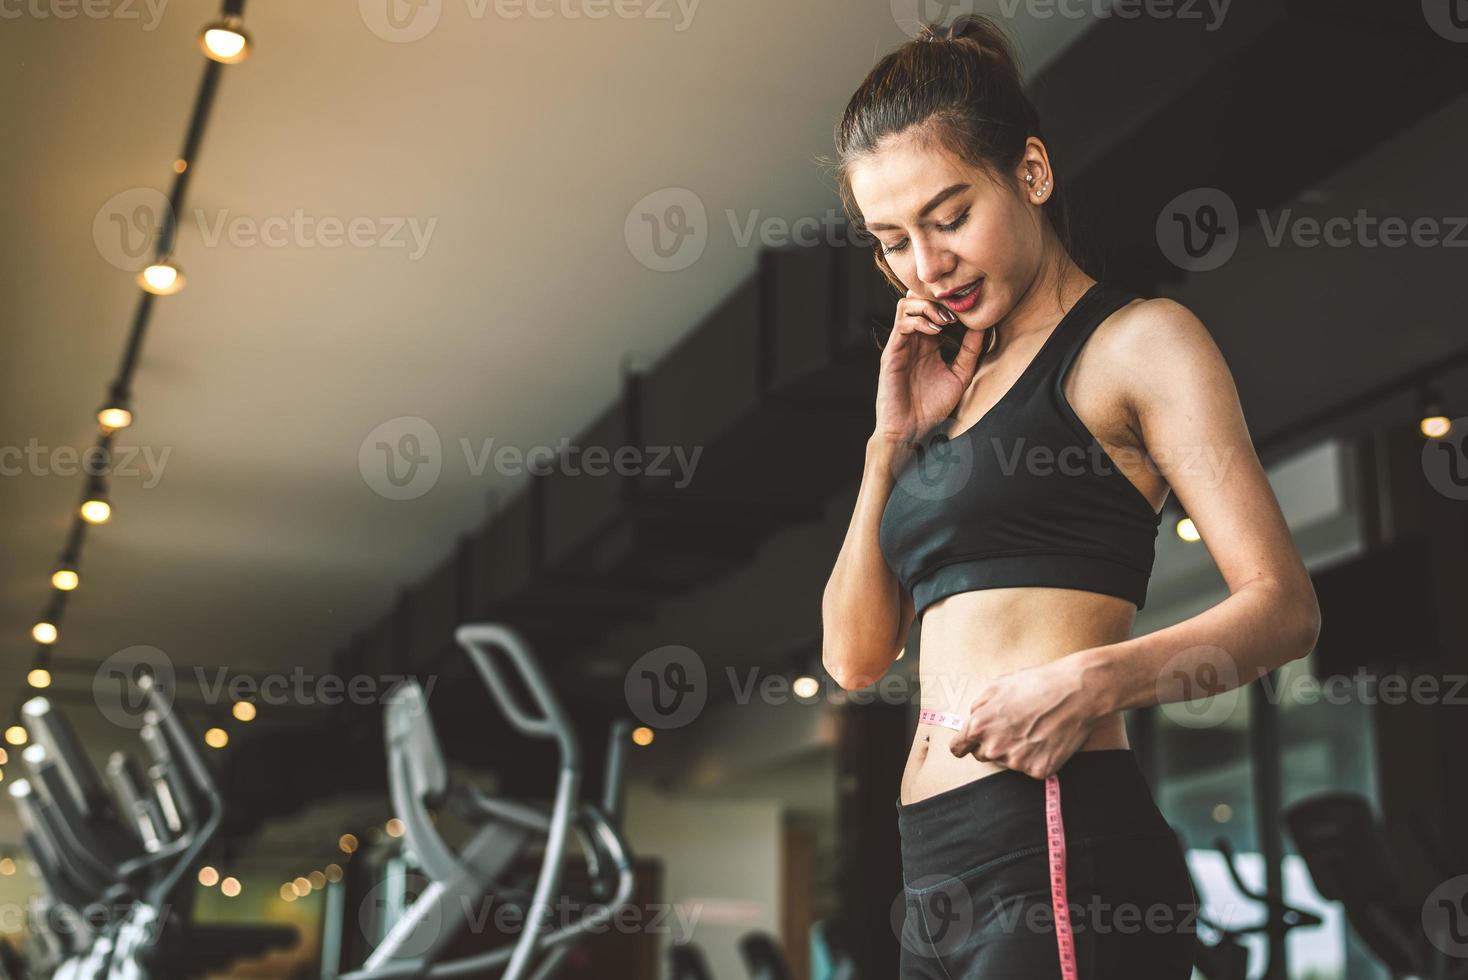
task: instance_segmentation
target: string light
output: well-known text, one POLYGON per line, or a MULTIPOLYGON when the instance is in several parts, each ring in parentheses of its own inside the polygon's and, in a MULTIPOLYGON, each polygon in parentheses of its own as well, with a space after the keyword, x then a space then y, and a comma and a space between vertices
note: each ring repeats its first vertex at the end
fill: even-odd
POLYGON ((111 507, 106 498, 105 490, 99 483, 94 489, 90 491, 79 509, 80 517, 89 524, 96 525, 105 523, 111 518, 111 507))
POLYGON ((402 821, 395 817, 388 820, 385 825, 384 829, 387 835, 392 838, 400 838, 404 832, 404 826, 402 821))
POLYGON ((211 866, 203 866, 198 873, 198 880, 199 884, 205 887, 211 887, 218 883, 220 876, 218 870, 211 866))
MULTIPOLYGON (((118 371, 95 417, 100 431, 96 447, 105 462, 110 462, 111 443, 115 433, 132 425, 134 418, 129 402, 131 382, 141 354, 152 307, 150 297, 175 294, 185 285, 185 278, 172 256, 176 230, 175 215, 183 214, 191 160, 197 158, 217 88, 217 73, 206 71, 197 90, 182 153, 171 164, 175 178, 158 235, 152 262, 136 275, 138 284, 146 295, 140 297, 118 371)), ((108 523, 113 513, 108 497, 104 465, 99 472, 90 474, 77 509, 63 557, 52 572, 51 583, 58 596, 73 592, 80 584, 77 568, 81 540, 86 527, 108 523)), ((205 25, 198 38, 204 54, 215 62, 232 65, 247 58, 254 44, 243 26, 243 0, 223 0, 220 18, 205 25)), ((31 632, 36 641, 46 645, 56 643, 59 623, 59 605, 53 603, 53 611, 39 618, 31 632)), ((50 672, 38 663, 26 675, 31 687, 49 686, 50 672)), ((28 737, 21 726, 11 726, 4 734, 11 745, 23 745, 28 737)))
POLYGON ((350 833, 342 835, 339 839, 338 844, 340 850, 344 853, 350 855, 354 853, 359 847, 359 842, 356 836, 350 833))
POLYGON ((1438 439, 1446 437, 1451 430, 1451 421, 1444 408, 1444 400, 1439 392, 1432 388, 1424 388, 1421 394, 1420 420, 1418 426, 1420 432, 1425 438, 1438 439))
POLYGON ((237 701, 232 707, 232 714, 235 719, 241 722, 248 722, 253 720, 256 716, 257 711, 253 703, 244 701, 237 701))
POLYGON ((241 893, 242 889, 241 883, 235 877, 226 877, 220 883, 220 889, 223 896, 231 898, 236 897, 241 893))
POLYGON ((176 294, 183 289, 186 280, 181 270, 176 266, 166 261, 151 264, 138 273, 137 282, 146 291, 154 295, 165 296, 176 294))
POLYGON ((1176 534, 1182 540, 1188 542, 1198 542, 1201 538, 1201 534, 1197 529, 1192 519, 1188 517, 1181 517, 1176 524, 1176 534))
POLYGON ((210 747, 216 749, 223 749, 228 745, 229 739, 228 732, 218 726, 209 728, 205 733, 204 738, 205 743, 210 747))
POLYGON ((209 24, 201 31, 199 42, 205 55, 213 60, 223 64, 236 64, 244 60, 249 56, 251 45, 250 35, 243 29, 241 17, 231 14, 209 24))
POLYGON ((296 901, 298 897, 291 883, 285 883, 281 885, 279 892, 281 898, 288 903, 296 901))

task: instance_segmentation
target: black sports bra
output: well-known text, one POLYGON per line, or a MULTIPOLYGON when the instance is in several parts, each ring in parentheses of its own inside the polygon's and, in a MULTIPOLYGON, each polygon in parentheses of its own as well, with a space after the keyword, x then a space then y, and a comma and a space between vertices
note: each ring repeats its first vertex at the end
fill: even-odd
POLYGON ((897 477, 880 521, 879 544, 886 562, 912 597, 917 618, 938 599, 962 592, 1000 587, 1037 586, 1068 588, 1118 596, 1144 607, 1161 517, 1095 439, 1064 397, 1062 382, 1073 359, 1098 324, 1138 295, 1097 281, 1066 313, 1016 382, 976 424, 951 436, 942 431, 953 417, 929 431, 897 477))

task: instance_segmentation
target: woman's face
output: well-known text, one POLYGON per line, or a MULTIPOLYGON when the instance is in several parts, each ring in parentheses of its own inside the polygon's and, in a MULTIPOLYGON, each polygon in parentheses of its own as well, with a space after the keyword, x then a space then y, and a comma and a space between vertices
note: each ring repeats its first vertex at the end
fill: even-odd
POLYGON ((1005 175, 997 182, 942 149, 922 147, 916 140, 897 139, 854 166, 849 175, 851 190, 870 233, 876 238, 893 273, 917 296, 941 301, 970 329, 989 328, 1009 312, 1031 284, 1039 268, 1042 239, 1038 209, 1025 202, 1021 174, 1005 175), (978 282, 978 287, 962 297, 944 296, 978 282))

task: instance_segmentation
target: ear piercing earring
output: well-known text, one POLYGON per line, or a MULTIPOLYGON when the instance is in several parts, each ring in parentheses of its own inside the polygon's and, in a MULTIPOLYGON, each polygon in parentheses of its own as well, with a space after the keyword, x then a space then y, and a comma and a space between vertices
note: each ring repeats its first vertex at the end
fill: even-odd
MULTIPOLYGON (((1040 189, 1035 190, 1035 197, 1042 197, 1045 188, 1048 188, 1050 181, 1047 179, 1042 185, 1040 189)), ((1034 178, 1033 174, 1026 174, 1025 179, 1027 183, 1033 184, 1034 178)))

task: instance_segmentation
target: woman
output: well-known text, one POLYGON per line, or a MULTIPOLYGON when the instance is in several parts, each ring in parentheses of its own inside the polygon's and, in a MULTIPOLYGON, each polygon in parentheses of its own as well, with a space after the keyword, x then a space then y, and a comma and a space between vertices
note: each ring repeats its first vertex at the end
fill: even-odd
POLYGON ((1189 978, 1196 904, 1178 842, 1157 808, 1129 747, 1122 711, 1231 690, 1311 651, 1320 627, 1315 593, 1250 441, 1231 376, 1207 330, 1187 309, 1168 299, 1139 297, 1088 276, 1070 255, 1057 175, 1004 34, 984 17, 964 16, 947 30, 931 28, 878 63, 849 102, 836 133, 841 191, 851 220, 872 237, 877 266, 903 296, 881 355, 875 423, 853 518, 823 597, 824 666, 848 690, 877 682, 900 654, 915 618, 920 625, 922 711, 897 802, 905 887, 901 975, 905 978, 1189 978), (1130 639, 1135 613, 1144 603, 1161 508, 1170 489, 1186 507, 1228 586, 1229 598, 1184 622, 1130 639))

